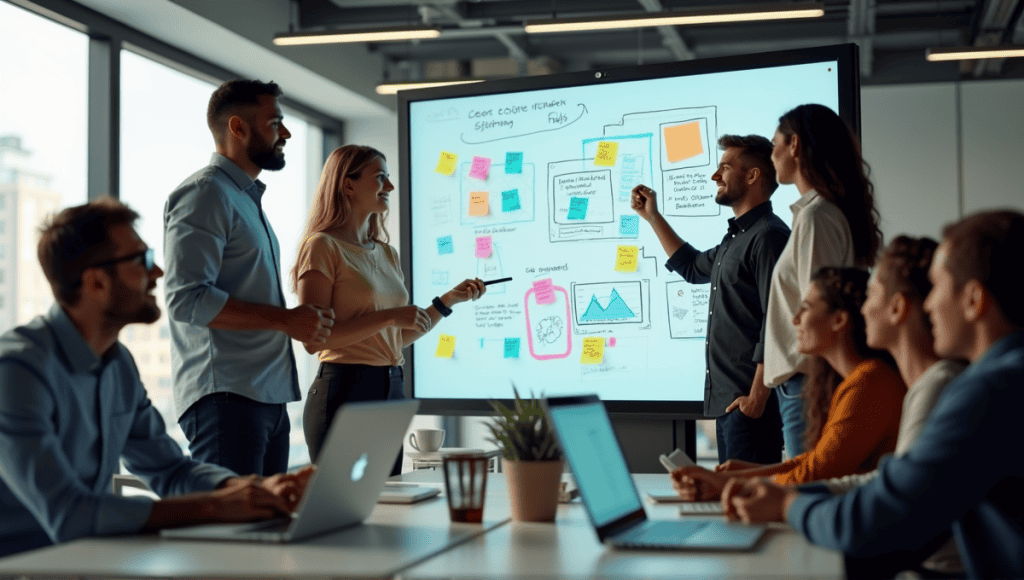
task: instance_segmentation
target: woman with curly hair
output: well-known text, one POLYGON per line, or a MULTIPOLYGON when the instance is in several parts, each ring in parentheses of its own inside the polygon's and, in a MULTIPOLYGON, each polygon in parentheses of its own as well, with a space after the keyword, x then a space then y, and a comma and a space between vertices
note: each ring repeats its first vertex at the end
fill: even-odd
POLYGON ((807 429, 804 435, 809 450, 788 461, 765 467, 731 460, 727 466, 731 470, 714 473, 694 466, 673 472, 674 482, 683 499, 716 500, 730 477, 771 477, 779 484, 802 483, 873 471, 882 456, 894 451, 900 426, 901 413, 906 387, 887 352, 874 350, 867 345, 865 320, 861 312, 866 299, 868 273, 863 269, 825 267, 816 273, 792 323, 796 327, 800 352, 808 356, 811 363, 805 391, 807 400, 807 429))

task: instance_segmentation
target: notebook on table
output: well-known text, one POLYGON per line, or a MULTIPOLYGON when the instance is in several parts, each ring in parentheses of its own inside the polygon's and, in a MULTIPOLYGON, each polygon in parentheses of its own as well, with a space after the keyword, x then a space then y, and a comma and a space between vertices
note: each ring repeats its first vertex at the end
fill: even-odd
POLYGON ((161 530, 161 537, 179 539, 228 540, 285 543, 360 524, 368 517, 375 505, 401 446, 405 434, 419 405, 417 400, 396 400, 392 401, 347 404, 337 413, 319 456, 316 471, 309 481, 304 495, 292 517, 260 522, 237 524, 212 524, 161 530))
POLYGON ((542 401, 548 418, 555 431, 573 475, 589 518, 601 542, 617 548, 636 549, 742 551, 752 550, 765 532, 765 527, 717 521, 695 520, 658 521, 648 519, 605 408, 596 395, 567 397, 550 397, 542 401))

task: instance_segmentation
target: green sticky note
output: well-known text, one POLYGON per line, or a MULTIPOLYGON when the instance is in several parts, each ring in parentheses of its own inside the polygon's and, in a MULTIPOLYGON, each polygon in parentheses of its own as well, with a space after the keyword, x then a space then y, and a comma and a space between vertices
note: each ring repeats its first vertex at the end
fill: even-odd
POLYGON ((570 205, 568 215, 568 220, 582 220, 586 218, 586 216, 589 200, 588 198, 572 197, 570 201, 570 205))
POLYGON ((507 212, 517 210, 521 208, 518 189, 513 189, 502 192, 502 211, 507 212))
POLYGON ((520 338, 505 338, 504 343, 504 358, 519 358, 520 344, 520 338))

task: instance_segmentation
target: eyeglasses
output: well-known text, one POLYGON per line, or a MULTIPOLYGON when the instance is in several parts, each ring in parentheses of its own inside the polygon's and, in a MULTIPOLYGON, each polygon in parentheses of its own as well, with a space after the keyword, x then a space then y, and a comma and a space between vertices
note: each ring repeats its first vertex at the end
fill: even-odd
POLYGON ((155 265, 154 250, 148 247, 146 250, 121 257, 95 263, 88 265, 87 268, 97 267, 116 264, 122 262, 142 259, 141 263, 145 268, 147 272, 152 271, 155 265))

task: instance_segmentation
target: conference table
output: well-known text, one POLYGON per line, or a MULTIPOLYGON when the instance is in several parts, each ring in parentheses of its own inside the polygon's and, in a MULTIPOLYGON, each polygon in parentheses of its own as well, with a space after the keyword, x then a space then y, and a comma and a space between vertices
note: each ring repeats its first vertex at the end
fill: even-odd
MULTIPOLYGON (((167 540, 155 535, 84 539, 0 559, 0 577, 51 578, 404 578, 608 578, 612 577, 689 578, 840 578, 844 575, 841 554, 811 545, 788 525, 773 525, 754 551, 745 553, 634 551, 613 550, 600 544, 579 501, 559 505, 555 524, 511 522, 504 473, 489 473, 483 524, 450 523, 444 495, 412 505, 378 504, 365 524, 293 544, 268 544, 167 540)), ((644 503, 650 517, 657 519, 692 518, 723 519, 719 516, 679 516, 677 505, 644 503)), ((441 471, 420 470, 391 478, 444 488, 441 471)), ((635 474, 639 492, 670 485, 666 474, 635 474)))

